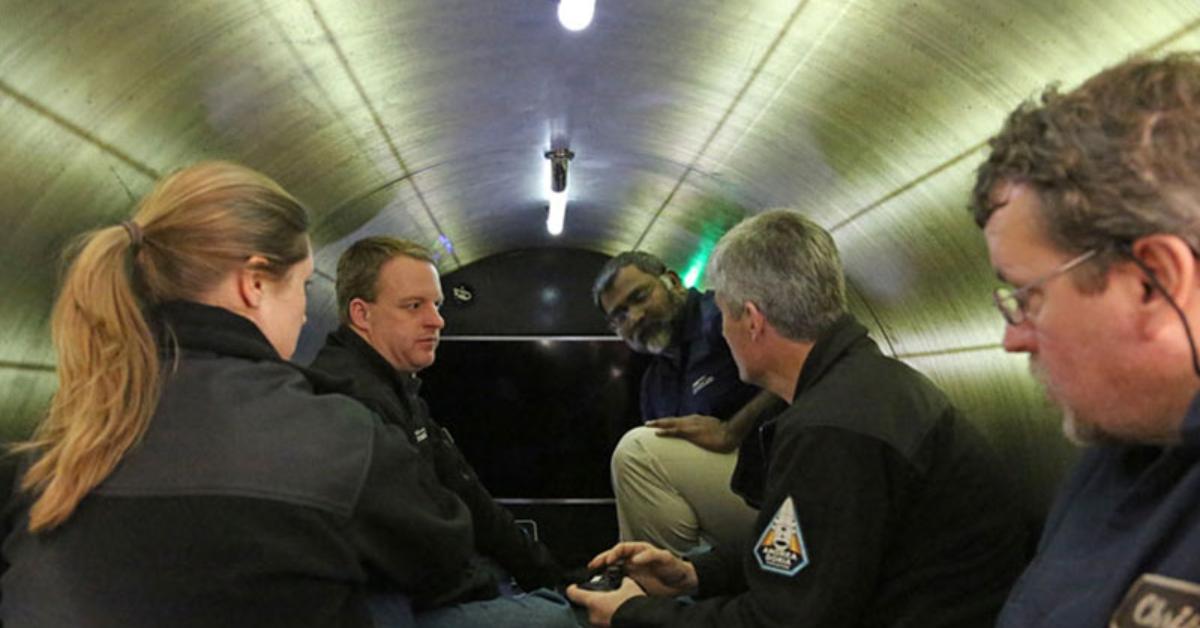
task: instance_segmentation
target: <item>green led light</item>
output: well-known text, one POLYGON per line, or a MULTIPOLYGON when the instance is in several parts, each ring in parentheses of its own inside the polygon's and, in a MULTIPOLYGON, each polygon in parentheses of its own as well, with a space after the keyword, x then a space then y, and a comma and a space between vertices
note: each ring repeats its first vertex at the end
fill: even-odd
POLYGON ((701 225, 696 247, 685 265, 677 268, 683 269, 682 282, 685 287, 703 289, 703 277, 712 254, 724 234, 750 213, 746 209, 727 199, 716 197, 705 198, 695 211, 706 216, 701 225))
POLYGON ((703 264, 696 264, 694 263, 686 272, 683 278, 683 283, 686 288, 694 288, 703 270, 703 264))
POLYGON ((698 251, 692 258, 682 279, 684 286, 688 288, 696 287, 706 268, 710 256, 715 246, 716 242, 719 238, 719 233, 716 237, 706 238, 702 243, 698 251))

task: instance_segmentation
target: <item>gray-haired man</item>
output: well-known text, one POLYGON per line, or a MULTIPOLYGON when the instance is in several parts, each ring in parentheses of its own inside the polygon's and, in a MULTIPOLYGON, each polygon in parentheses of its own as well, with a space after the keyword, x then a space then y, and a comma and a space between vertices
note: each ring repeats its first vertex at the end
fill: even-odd
POLYGON ((623 560, 629 578, 616 592, 598 593, 569 588, 569 597, 587 606, 592 622, 617 626, 990 626, 1023 562, 1026 533, 1000 474, 1001 465, 979 435, 928 380, 900 362, 882 355, 863 327, 845 312, 845 290, 840 261, 830 234, 793 211, 766 212, 735 227, 719 242, 707 272, 725 321, 723 331, 744 380, 766 388, 792 405, 763 429, 770 456, 763 505, 757 520, 744 541, 686 561, 644 543, 622 543, 593 559, 594 566, 623 560), (699 598, 693 605, 671 599, 685 593, 699 598))

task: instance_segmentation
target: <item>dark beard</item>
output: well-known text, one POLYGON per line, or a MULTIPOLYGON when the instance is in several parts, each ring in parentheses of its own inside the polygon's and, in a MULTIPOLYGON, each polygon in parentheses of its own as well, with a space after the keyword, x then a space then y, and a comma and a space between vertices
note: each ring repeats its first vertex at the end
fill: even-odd
POLYGON ((656 355, 661 354, 675 343, 676 325, 682 315, 686 299, 686 293, 680 293, 668 288, 667 299, 667 307, 669 314, 665 319, 643 319, 633 331, 630 337, 633 341, 631 344, 635 351, 656 355))

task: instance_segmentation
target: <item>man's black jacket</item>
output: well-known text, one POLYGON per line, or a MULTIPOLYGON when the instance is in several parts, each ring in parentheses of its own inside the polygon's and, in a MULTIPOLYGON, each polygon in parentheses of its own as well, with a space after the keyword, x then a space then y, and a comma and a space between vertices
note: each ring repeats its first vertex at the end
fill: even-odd
MULTIPOLYGON (((345 381, 344 393, 354 397, 388 421, 403 428, 426 462, 446 487, 458 495, 467 505, 472 517, 475 534, 475 551, 480 555, 494 560, 515 577, 524 590, 556 586, 561 578, 561 570, 545 546, 532 540, 517 527, 509 511, 495 502, 444 428, 431 418, 427 405, 418 395, 420 380, 411 374, 397 372, 373 347, 352 330, 344 325, 328 336, 326 343, 311 365, 312 369, 345 381)), ((478 586, 477 579, 494 577, 485 569, 480 568, 463 574, 463 587, 468 590, 478 586)))
POLYGON ((817 339, 800 372, 791 406, 759 431, 769 453, 762 509, 753 529, 743 540, 693 558, 699 586, 694 605, 656 597, 635 597, 625 602, 613 616, 612 625, 621 628, 766 628, 804 626, 827 628, 980 628, 993 626, 998 611, 1026 561, 1027 532, 1003 466, 982 436, 927 378, 895 359, 882 355, 863 327, 847 314, 817 339))

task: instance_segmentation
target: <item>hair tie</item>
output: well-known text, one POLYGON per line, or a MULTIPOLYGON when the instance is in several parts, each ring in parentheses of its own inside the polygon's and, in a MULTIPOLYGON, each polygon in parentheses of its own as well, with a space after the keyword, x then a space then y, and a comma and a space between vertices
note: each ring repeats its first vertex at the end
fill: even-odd
POLYGON ((143 235, 141 227, 135 222, 131 220, 129 221, 121 222, 121 227, 125 229, 131 241, 133 249, 137 249, 141 247, 143 242, 143 235))

